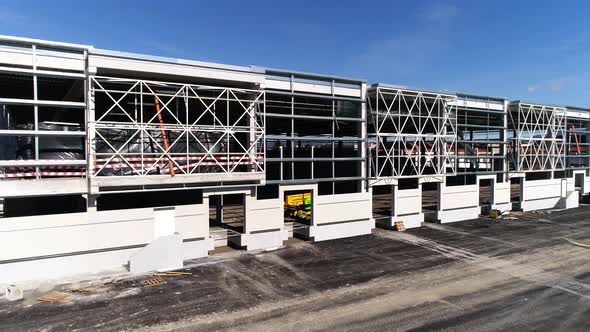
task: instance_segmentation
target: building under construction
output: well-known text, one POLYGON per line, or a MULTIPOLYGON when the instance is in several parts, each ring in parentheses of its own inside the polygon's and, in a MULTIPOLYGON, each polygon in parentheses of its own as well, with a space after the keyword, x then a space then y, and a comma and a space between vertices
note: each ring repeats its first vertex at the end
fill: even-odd
POLYGON ((408 229, 427 221, 442 223, 477 218, 483 210, 496 209, 502 211, 577 207, 580 196, 590 192, 590 161, 588 133, 590 110, 567 106, 548 105, 475 95, 418 90, 379 83, 370 85, 362 80, 261 67, 245 67, 108 51, 89 46, 0 36, 0 196, 3 204, 0 222, 0 283, 14 282, 115 269, 127 264, 132 271, 173 268, 185 260, 207 256, 215 247, 228 246, 245 250, 276 248, 292 236, 318 241, 368 234, 377 226, 391 228, 399 221, 408 229))

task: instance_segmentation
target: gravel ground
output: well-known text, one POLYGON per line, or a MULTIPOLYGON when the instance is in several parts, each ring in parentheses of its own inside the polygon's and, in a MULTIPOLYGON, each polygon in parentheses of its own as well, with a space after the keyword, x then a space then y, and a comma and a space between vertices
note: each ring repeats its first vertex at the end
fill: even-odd
MULTIPOLYGON (((272 331, 375 330, 590 330, 590 253, 590 249, 574 245, 563 238, 590 244, 590 205, 578 209, 545 213, 516 214, 516 220, 481 219, 443 225, 426 223, 422 228, 401 233, 377 229, 372 235, 315 243, 292 241, 283 249, 255 254, 230 252, 196 262, 186 269, 192 276, 166 277, 167 284, 149 287, 142 286, 141 281, 149 276, 118 280, 102 285, 92 294, 70 294, 68 301, 60 304, 37 303, 35 292, 18 302, 0 302, 0 331, 124 330, 183 331, 208 330, 272 331)), ((58 285, 55 290, 66 290, 73 285, 58 285)))

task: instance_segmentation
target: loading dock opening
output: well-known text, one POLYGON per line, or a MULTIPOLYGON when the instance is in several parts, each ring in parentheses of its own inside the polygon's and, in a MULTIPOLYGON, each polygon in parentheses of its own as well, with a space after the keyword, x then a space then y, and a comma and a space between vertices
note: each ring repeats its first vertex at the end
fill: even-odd
MULTIPOLYGON (((214 244, 214 248, 226 248, 231 246, 233 238, 238 238, 243 231, 244 227, 245 213, 244 194, 230 194, 228 195, 214 195, 209 197, 209 232, 214 244)), ((223 252, 225 249, 215 249, 223 252)))
POLYGON ((515 204, 520 204, 521 186, 520 188, 521 178, 513 178, 511 179, 510 180, 510 202, 512 203, 513 209, 515 204))
POLYGON ((422 211, 424 214, 424 221, 434 222, 438 222, 438 216, 437 218, 438 208, 439 193, 440 187, 439 189, 440 183, 430 182, 432 183, 422 183, 421 189, 422 191, 422 211))
POLYGON ((584 190, 583 185, 584 187, 584 174, 582 173, 576 173, 574 174, 575 188, 582 191, 584 190))
POLYGON ((309 226, 313 225, 313 190, 298 190, 296 191, 285 191, 283 204, 284 208, 284 224, 289 232, 289 237, 302 237, 298 231, 309 228, 309 226))
POLYGON ((490 209, 493 202, 494 181, 491 179, 479 179, 479 203, 482 209, 482 213, 490 209))
POLYGON ((374 186, 372 189, 372 201, 373 217, 375 220, 377 226, 384 228, 388 228, 388 225, 391 224, 391 218, 393 214, 393 191, 394 187, 390 185, 385 185, 381 186, 374 186))

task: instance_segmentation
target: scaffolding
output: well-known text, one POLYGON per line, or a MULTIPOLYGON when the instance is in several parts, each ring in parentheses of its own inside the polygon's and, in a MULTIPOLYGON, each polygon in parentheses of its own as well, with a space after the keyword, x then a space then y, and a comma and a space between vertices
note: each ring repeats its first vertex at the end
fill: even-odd
POLYGON ((456 96, 452 95, 411 90, 387 86, 375 85, 368 90, 368 108, 371 119, 369 123, 369 147, 368 151, 369 167, 369 177, 377 181, 387 179, 410 178, 430 176, 436 177, 456 173, 456 155, 457 127, 456 96))

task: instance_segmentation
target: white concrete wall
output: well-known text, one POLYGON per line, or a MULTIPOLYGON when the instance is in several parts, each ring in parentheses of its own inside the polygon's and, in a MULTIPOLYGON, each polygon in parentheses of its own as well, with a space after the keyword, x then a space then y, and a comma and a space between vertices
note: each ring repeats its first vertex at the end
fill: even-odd
POLYGON ((494 189, 493 196, 492 209, 496 209, 505 212, 511 210, 512 206, 510 199, 510 181, 500 183, 496 183, 494 179, 494 189))
POLYGON ((441 223, 445 223, 478 218, 480 212, 479 201, 479 185, 477 184, 471 185, 447 186, 443 183, 440 184, 439 199, 439 203, 437 217, 441 223))
POLYGON ((203 257, 207 255, 208 241, 208 209, 206 204, 179 206, 170 211, 156 211, 152 208, 105 211, 9 218, 4 218, 0 224, 0 283, 42 278, 59 277, 82 273, 94 273, 103 270, 118 269, 128 261, 130 255, 139 250, 163 233, 170 231, 180 233, 183 239, 184 259, 203 257))
POLYGON ((405 228, 413 228, 420 227, 422 222, 424 221, 424 215, 422 212, 422 194, 421 187, 414 189, 409 189, 399 190, 397 185, 394 189, 393 217, 391 226, 392 228, 395 221, 403 221, 405 228))
POLYGON ((276 199, 270 199, 258 200, 254 195, 245 195, 245 215, 244 234, 241 235, 240 241, 240 245, 246 247, 247 250, 255 250, 273 248, 282 246, 283 242, 288 239, 288 233, 284 226, 284 214, 283 201, 280 197, 276 199))
POLYGON ((371 208, 372 200, 369 193, 355 193, 351 194, 325 195, 316 196, 317 205, 315 213, 314 224, 318 225, 343 221, 348 220, 366 219, 371 218, 371 208))
POLYGON ((245 217, 246 215, 245 230, 246 233, 273 229, 282 229, 284 226, 283 202, 280 198, 259 200, 254 196, 246 195, 245 200, 245 217))
POLYGON ((375 225, 372 215, 372 198, 369 192, 332 195, 325 195, 314 197, 314 201, 313 220, 314 224, 313 235, 315 241, 320 241, 347 237, 370 234, 375 225))
MULTIPOLYGON (((528 211, 553 208, 558 204, 562 196, 562 179, 527 180, 522 177, 521 209, 524 211, 528 211)), ((563 194, 565 197, 565 191, 563 194)))

